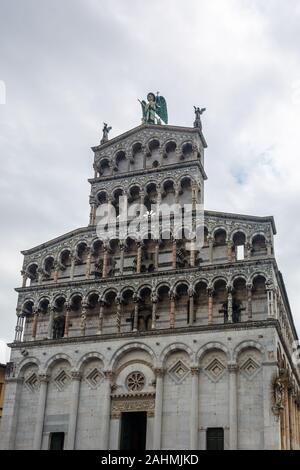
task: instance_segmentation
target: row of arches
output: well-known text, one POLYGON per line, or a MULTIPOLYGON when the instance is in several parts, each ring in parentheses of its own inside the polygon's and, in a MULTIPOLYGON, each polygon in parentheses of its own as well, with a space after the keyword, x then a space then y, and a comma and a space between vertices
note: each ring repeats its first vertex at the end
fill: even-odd
POLYGON ((95 178, 105 176, 110 176, 118 173, 122 173, 144 169, 156 168, 160 166, 172 164, 188 160, 200 158, 200 153, 196 145, 191 140, 180 144, 174 140, 169 140, 162 144, 159 139, 154 137, 149 140, 145 145, 141 142, 134 142, 130 150, 124 149, 120 149, 116 151, 113 157, 103 156, 95 160, 94 168, 95 172, 95 178))
POLYGON ((235 231, 230 240, 227 239, 224 229, 216 229, 211 236, 205 226, 202 249, 196 250, 183 239, 182 230, 179 228, 175 239, 171 230, 164 230, 156 240, 149 235, 141 240, 129 236, 123 240, 114 237, 106 243, 97 238, 89 244, 85 241, 79 241, 74 249, 65 247, 55 256, 50 254, 41 259, 39 263, 32 261, 23 272, 23 284, 25 288, 27 279, 30 279, 31 283, 55 281, 70 278, 74 280, 74 276, 99 278, 119 275, 139 273, 152 273, 156 271, 168 269, 179 269, 199 266, 203 263, 226 262, 230 262, 270 255, 271 251, 264 235, 260 233, 250 236, 247 242, 246 234, 239 230, 235 231))
POLYGON ((267 285, 265 275, 258 273, 248 281, 245 277, 237 276, 228 284, 226 278, 217 278, 209 283, 206 279, 201 279, 192 284, 184 280, 179 281, 172 285, 166 282, 161 283, 155 288, 146 284, 137 289, 130 286, 126 286, 119 290, 112 287, 103 291, 93 290, 85 295, 78 291, 68 296, 62 293, 57 295, 53 298, 43 297, 36 301, 30 298, 24 301, 19 311, 19 322, 17 330, 17 340, 25 339, 47 338, 58 339, 64 337, 97 334, 113 334, 125 332, 137 331, 144 332, 149 330, 212 324, 237 323, 254 319, 264 319, 268 317, 267 285), (24 330, 24 336, 19 332, 24 330), (24 328, 24 318, 26 322, 24 328))

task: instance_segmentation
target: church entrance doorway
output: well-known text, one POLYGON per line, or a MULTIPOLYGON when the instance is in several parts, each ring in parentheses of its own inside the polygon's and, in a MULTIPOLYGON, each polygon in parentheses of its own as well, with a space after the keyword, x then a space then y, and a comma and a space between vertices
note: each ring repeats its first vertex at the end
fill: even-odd
POLYGON ((120 446, 120 450, 127 450, 142 451, 146 449, 146 439, 147 417, 147 412, 123 412, 121 415, 121 427, 120 446))

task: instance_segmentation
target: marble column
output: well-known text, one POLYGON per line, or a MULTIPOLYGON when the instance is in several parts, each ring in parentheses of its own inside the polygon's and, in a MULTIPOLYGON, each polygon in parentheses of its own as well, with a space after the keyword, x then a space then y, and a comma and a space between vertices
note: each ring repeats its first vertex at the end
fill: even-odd
POLYGON ((158 270, 159 264, 159 250, 160 242, 159 240, 155 240, 155 247, 154 262, 154 266, 156 271, 158 270))
POLYGON ((190 450, 197 450, 199 446, 198 438, 199 414, 199 367, 192 367, 191 370, 191 399, 190 422, 190 450))
POLYGON ((50 309, 49 317, 48 330, 48 339, 52 339, 53 337, 53 327, 55 311, 53 306, 51 306, 50 309))
POLYGON ((232 262, 233 260, 233 242, 230 240, 228 240, 227 243, 227 252, 228 262, 232 262))
POLYGON ((137 331, 138 327, 138 321, 139 303, 139 298, 134 298, 134 312, 133 327, 133 331, 137 331))
POLYGON ((233 299, 232 288, 230 287, 228 287, 228 323, 232 323, 233 321, 233 299))
POLYGON ((190 254, 190 265, 191 267, 195 267, 196 255, 196 244, 194 240, 190 242, 190 249, 191 247, 190 254))
POLYGON ((99 303, 99 323, 98 334, 102 334, 103 330, 103 317, 105 302, 102 300, 100 300, 99 303))
POLYGON ((141 273, 141 269, 142 255, 142 242, 138 242, 137 245, 137 259, 136 270, 137 274, 141 273))
POLYGON ((213 238, 212 236, 208 236, 207 238, 209 247, 209 262, 212 263, 213 263, 213 238))
POLYGON ((74 278, 74 274, 76 261, 76 257, 75 253, 71 253, 70 257, 71 257, 70 275, 70 280, 73 280, 74 278))
POLYGON ((194 316, 194 294, 195 294, 193 289, 189 289, 188 296, 189 294, 189 325, 193 325, 195 319, 194 316))
POLYGON ((44 421, 46 402, 48 382, 49 379, 47 375, 43 374, 44 375, 39 375, 40 386, 39 393, 37 409, 36 416, 36 422, 34 434, 33 446, 33 450, 41 450, 44 421))
POLYGON ((15 329, 15 336, 14 341, 17 342, 21 341, 23 328, 23 317, 21 313, 17 309, 17 323, 15 329))
POLYGON ((175 326, 175 293, 170 293, 170 310, 169 314, 170 328, 174 328, 175 326))
POLYGON ((104 373, 105 377, 102 394, 103 398, 102 419, 101 439, 101 443, 100 450, 109 450, 110 421, 110 417, 111 399, 111 388, 113 377, 113 373, 110 371, 105 371, 104 373))
POLYGON ((213 323, 213 290, 212 288, 208 288, 208 323, 209 325, 213 323))
POLYGON ((122 307, 122 303, 120 299, 116 299, 116 309, 117 311, 116 318, 117 332, 120 333, 121 331, 122 307))
POLYGON ((65 322, 64 335, 64 337, 68 337, 69 328, 70 316, 71 306, 68 304, 66 304, 65 322))
POLYGON ((252 317, 252 286, 253 285, 249 284, 247 286, 246 284, 247 298, 247 315, 248 319, 251 319, 252 317))
POLYGON ((122 275, 123 275, 124 267, 124 255, 125 247, 124 243, 120 243, 120 257, 119 274, 122 275))
POLYGON ((274 318, 274 290, 272 287, 268 288, 267 286, 267 290, 268 308, 268 318, 274 318))
POLYGON ((89 247, 87 250, 87 255, 86 272, 86 279, 89 279, 90 275, 91 267, 91 254, 92 256, 91 250, 89 247))
POLYGON ((237 395, 237 372, 238 368, 236 364, 234 363, 228 365, 229 377, 229 437, 229 448, 232 450, 238 450, 238 418, 237 414, 238 410, 237 395))
POLYGON ((22 278, 22 288, 26 287, 26 283, 27 283, 28 276, 26 272, 22 270, 21 272, 22 278))
POLYGON ((108 263, 108 247, 104 247, 103 264, 103 266, 102 277, 105 278, 107 277, 108 263))
POLYGON ((78 411, 79 400, 80 390, 81 377, 81 373, 76 371, 71 371, 72 383, 72 394, 70 398, 71 399, 70 408, 69 420, 68 427, 68 433, 67 450, 71 450, 75 449, 75 443, 76 431, 78 411))
POLYGON ((58 261, 55 261, 54 264, 54 270, 53 279, 56 284, 58 282, 59 272, 59 266, 58 261))
POLYGON ((176 269, 176 265, 177 251, 177 246, 176 239, 173 239, 172 244, 172 269, 176 269))
POLYGON ((37 333, 37 328, 39 313, 39 312, 37 309, 33 311, 33 315, 32 332, 32 339, 35 340, 37 333))
POLYGON ((164 371, 160 367, 159 369, 155 369, 156 379, 155 405, 154 427, 153 446, 153 450, 161 450, 162 432, 162 421, 163 399, 163 377, 164 371))
POLYGON ((154 292, 151 297, 152 303, 152 319, 151 328, 154 329, 156 328, 156 318, 157 306, 158 298, 156 294, 154 292))

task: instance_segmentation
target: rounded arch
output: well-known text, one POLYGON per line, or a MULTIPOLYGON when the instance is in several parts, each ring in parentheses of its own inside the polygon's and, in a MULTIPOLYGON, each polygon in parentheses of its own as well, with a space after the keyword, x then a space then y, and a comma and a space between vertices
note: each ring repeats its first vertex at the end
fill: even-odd
POLYGON ((230 241, 234 241, 233 240, 235 236, 236 235, 240 233, 241 234, 245 237, 245 242, 247 239, 247 234, 245 229, 243 228, 235 228, 230 232, 228 237, 230 241))
POLYGON ((83 367, 85 366, 87 362, 94 359, 98 359, 102 362, 104 367, 105 367, 106 362, 104 357, 101 353, 97 352, 90 352, 85 354, 77 361, 75 369, 79 371, 82 371, 83 367))
POLYGON ((190 287, 190 283, 187 280, 183 279, 184 280, 180 280, 176 281, 176 282, 172 287, 172 291, 175 293, 177 293, 177 290, 179 286, 184 285, 187 289, 187 291, 190 287))
POLYGON ((19 364, 17 368, 16 374, 17 378, 22 378, 26 369, 30 366, 37 366, 39 369, 40 365, 40 361, 35 357, 33 357, 29 356, 29 357, 24 358, 19 364))
POLYGON ((213 278, 212 279, 210 283, 210 284, 214 289, 216 284, 216 283, 221 282, 219 281, 224 282, 225 282, 226 286, 228 285, 228 279, 224 276, 223 276, 218 275, 213 278))
POLYGON ((267 274, 265 272, 261 271, 258 271, 254 273, 250 276, 250 280, 249 278, 251 284, 253 285, 254 282, 257 277, 261 277, 265 279, 265 282, 267 282, 268 278, 267 274))
POLYGON ((211 232, 212 237, 215 237, 215 234, 219 231, 224 231, 226 234, 226 238, 228 235, 228 228, 224 225, 218 225, 214 227, 211 232))
POLYGON ((152 359, 153 363, 156 361, 156 356, 153 350, 147 345, 143 343, 137 342, 133 342, 135 343, 128 343, 121 347, 113 354, 111 358, 108 366, 110 370, 114 370, 120 358, 125 354, 133 350, 142 350, 148 353, 152 359))
POLYGON ((67 354, 63 353, 58 353, 51 357, 50 357, 43 368, 43 369, 47 374, 50 373, 52 368, 55 364, 56 363, 63 360, 68 362, 71 368, 73 366, 72 359, 67 354))
POLYGON ((142 284, 137 290, 137 294, 140 295, 144 289, 150 289, 151 293, 153 289, 153 288, 151 284, 142 284))
POLYGON ((226 355, 228 362, 230 359, 230 354, 229 350, 223 343, 219 342, 209 342, 204 345, 197 351, 196 356, 196 360, 198 364, 207 352, 215 350, 219 350, 223 351, 226 355))
POLYGON ((160 357, 160 362, 163 366, 164 365, 166 361, 170 354, 171 354, 178 351, 182 351, 186 352, 189 356, 192 363, 194 362, 194 357, 195 353, 194 352, 189 346, 184 343, 178 342, 169 345, 164 348, 160 354, 159 359, 160 357))
POLYGON ((262 231, 257 231, 252 234, 251 234, 250 238, 250 242, 251 244, 253 243, 253 239, 257 237, 263 237, 267 242, 267 239, 266 234, 262 231))
POLYGON ((170 283, 166 281, 162 281, 162 282, 156 285, 155 288, 154 287, 156 293, 158 294, 158 293, 161 288, 166 288, 170 290, 171 290, 171 287, 170 283))
POLYGON ((205 284, 208 289, 209 283, 208 279, 204 278, 199 278, 195 280, 192 286, 194 290, 196 289, 199 284, 205 284))
POLYGON ((259 342, 252 340, 246 340, 240 343, 234 348, 232 356, 232 360, 236 362, 237 359, 240 353, 244 350, 249 348, 258 350, 262 353, 263 357, 265 353, 265 349, 259 342))

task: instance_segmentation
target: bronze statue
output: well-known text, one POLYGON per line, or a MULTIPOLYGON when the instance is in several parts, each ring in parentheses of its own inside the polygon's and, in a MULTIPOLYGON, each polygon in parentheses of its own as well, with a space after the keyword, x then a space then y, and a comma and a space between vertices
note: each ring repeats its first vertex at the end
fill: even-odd
POLYGON ((194 126, 196 128, 200 128, 201 131, 202 129, 201 115, 206 111, 206 108, 201 108, 194 106, 195 113, 195 117, 194 126))
POLYGON ((167 106, 165 98, 163 96, 159 96, 158 91, 156 96, 151 91, 147 96, 148 104, 144 101, 139 101, 142 107, 143 116, 141 121, 145 124, 167 124, 168 122, 167 106))
POLYGON ((102 133, 103 133, 102 138, 100 142, 100 144, 102 144, 108 141, 108 135, 112 128, 113 127, 108 127, 108 124, 106 123, 104 123, 104 128, 103 126, 102 133))

